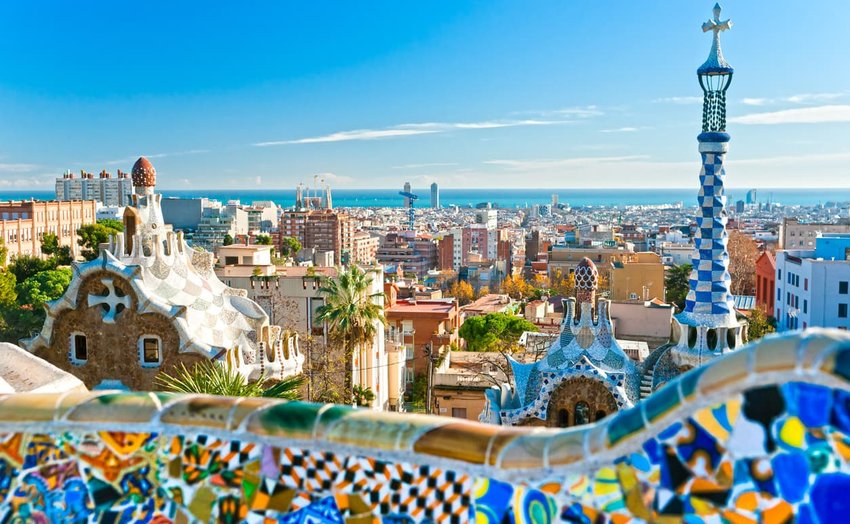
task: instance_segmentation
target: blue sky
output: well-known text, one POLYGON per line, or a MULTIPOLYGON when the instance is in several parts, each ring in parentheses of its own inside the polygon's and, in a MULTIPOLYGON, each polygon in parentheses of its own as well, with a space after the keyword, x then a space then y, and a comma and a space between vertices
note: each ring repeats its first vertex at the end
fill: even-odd
MULTIPOLYGON (((399 1, 340 2, 6 2, 0 5, 0 187, 51 189, 55 177, 65 170, 129 170, 136 156, 148 155, 158 169, 160 186, 171 188, 290 188, 320 172, 335 187, 397 187, 408 181, 421 188, 435 180, 444 187, 697 187, 699 161, 696 145, 701 109, 695 71, 707 56, 711 38, 699 28, 711 15, 712 2, 688 0, 616 1, 399 1)), ((850 70, 845 65, 850 42, 850 5, 845 1, 733 0, 725 2, 723 16, 732 18, 735 27, 723 35, 724 53, 736 70, 729 96, 731 144, 728 185, 735 187, 845 187, 850 156, 850 70)))

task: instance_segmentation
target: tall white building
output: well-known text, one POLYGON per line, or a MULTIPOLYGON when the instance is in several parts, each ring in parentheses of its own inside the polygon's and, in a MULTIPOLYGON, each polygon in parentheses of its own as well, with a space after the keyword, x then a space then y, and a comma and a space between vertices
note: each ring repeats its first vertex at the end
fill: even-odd
POLYGON ((94 200, 110 207, 122 207, 130 204, 130 196, 133 192, 133 185, 129 174, 119 170, 117 176, 113 178, 111 174, 103 170, 96 179, 93 174, 82 171, 78 177, 69 171, 63 174, 61 178, 57 178, 55 184, 56 199, 60 201, 81 200, 94 200))
POLYGON ((776 296, 774 308, 774 316, 777 321, 777 330, 782 331, 812 327, 832 327, 842 329, 850 328, 850 254, 850 234, 827 234, 815 238, 815 250, 788 250, 776 252, 776 296))
POLYGON ((440 202, 439 187, 436 182, 431 184, 431 208, 436 209, 440 209, 440 202))

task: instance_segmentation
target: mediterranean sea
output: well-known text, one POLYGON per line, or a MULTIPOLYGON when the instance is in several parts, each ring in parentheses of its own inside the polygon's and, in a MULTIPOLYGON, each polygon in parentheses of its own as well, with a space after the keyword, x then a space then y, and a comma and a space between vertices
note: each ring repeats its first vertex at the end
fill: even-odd
MULTIPOLYGON (((440 189, 440 202, 443 207, 455 205, 462 207, 473 207, 480 203, 489 202, 495 207, 512 208, 546 204, 551 204, 553 194, 558 195, 558 202, 576 207, 599 206, 653 205, 682 203, 685 207, 696 206, 697 189, 688 188, 668 189, 489 189, 482 188, 457 189, 440 189)), ((271 200, 285 208, 295 204, 295 190, 229 189, 183 189, 179 190, 159 189, 163 196, 189 198, 204 197, 220 201, 237 200, 244 204, 260 200, 271 200)), ((757 189, 757 201, 761 203, 770 202, 786 205, 811 206, 833 202, 850 203, 850 188, 819 189, 757 189)), ((332 194, 334 207, 402 207, 402 198, 396 189, 333 189, 332 194)), ((0 200, 47 200, 55 198, 54 192, 41 190, 11 191, 0 191, 0 200)), ((413 192, 419 196, 417 207, 430 207, 430 188, 413 188, 413 192)), ((726 191, 729 204, 745 199, 747 189, 730 188, 726 191)))

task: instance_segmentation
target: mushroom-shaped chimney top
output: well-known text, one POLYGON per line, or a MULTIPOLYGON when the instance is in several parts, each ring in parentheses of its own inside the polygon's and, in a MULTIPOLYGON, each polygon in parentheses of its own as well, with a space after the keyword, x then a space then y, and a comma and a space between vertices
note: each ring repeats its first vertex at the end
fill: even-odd
POLYGON ((595 290, 598 285, 598 270, 593 261, 586 257, 584 257, 577 265, 574 272, 575 284, 576 289, 591 290, 595 290))
POLYGON ((135 187, 154 187, 156 184, 156 170, 148 159, 144 157, 140 157, 133 166, 131 176, 132 174, 132 182, 135 187))

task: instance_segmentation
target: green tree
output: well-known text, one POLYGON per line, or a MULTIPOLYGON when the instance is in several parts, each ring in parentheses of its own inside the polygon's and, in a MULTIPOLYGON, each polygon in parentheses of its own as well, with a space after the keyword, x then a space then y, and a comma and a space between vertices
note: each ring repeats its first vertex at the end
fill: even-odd
POLYGON ((0 237, 0 267, 6 267, 8 260, 8 249, 5 244, 5 241, 0 237))
POLYGON ((112 229, 118 232, 124 232, 124 225, 122 221, 117 219, 98 219, 97 223, 102 225, 107 228, 112 229))
POLYGON ((40 258, 26 255, 22 255, 13 259, 11 264, 8 265, 8 269, 15 277, 17 283, 21 283, 33 276, 41 272, 53 269, 57 266, 54 259, 44 260, 40 258))
POLYGON ((83 249, 81 255, 87 260, 95 260, 99 255, 99 248, 100 244, 107 242, 111 235, 123 232, 123 224, 117 220, 111 219, 104 219, 92 224, 86 224, 77 229, 78 243, 83 249))
POLYGON ((41 252, 48 256, 52 256, 56 255, 58 251, 60 246, 58 236, 53 233, 48 232, 43 234, 41 242, 41 252))
POLYGON ((748 325, 749 324, 747 333, 749 341, 754 341, 776 331, 774 318, 768 315, 762 307, 757 307, 751 311, 748 320, 748 325))
POLYGON ((250 381, 241 374, 224 365, 208 360, 196 363, 191 369, 180 363, 174 375, 164 372, 159 373, 155 379, 158 386, 165 390, 181 393, 202 394, 237 397, 262 397, 292 400, 300 399, 300 389, 304 382, 303 376, 299 375, 286 378, 280 381, 267 381, 262 375, 258 380, 250 381))
POLYGON ((689 263, 676 266, 673 266, 667 269, 665 278, 666 294, 666 301, 677 306, 680 311, 684 310, 686 297, 689 290, 689 280, 692 267, 689 263))
POLYGON ((467 318, 461 326, 459 332, 460 337, 466 341, 468 351, 488 351, 497 350, 506 345, 516 344, 523 332, 530 331, 538 331, 537 326, 521 317, 502 313, 492 313, 486 315, 467 318))
POLYGON ((71 255, 71 250, 70 246, 59 246, 59 247, 55 255, 51 257, 54 262, 56 266, 65 266, 69 265, 73 262, 73 258, 71 255))
POLYGON ((30 277, 25 280, 17 286, 18 303, 22 306, 31 306, 34 311, 41 310, 46 302, 60 298, 64 294, 71 282, 73 275, 72 271, 67 268, 60 268, 43 271, 30 277))
POLYGON ((255 243, 258 245, 272 245, 272 240, 270 236, 268 235, 261 235, 263 234, 259 235, 255 238, 255 243))
POLYGON ((224 236, 222 244, 225 246, 227 246, 231 245, 235 242, 233 238, 229 233, 224 236))
POLYGON ((370 406, 376 397, 375 393, 369 388, 358 384, 353 387, 353 401, 357 406, 366 407, 370 406))
POLYGON ((302 244, 297 238, 291 237, 282 237, 280 248, 282 256, 287 257, 292 257, 296 255, 302 248, 302 244))
MULTIPOLYGON (((387 322, 383 314, 383 308, 378 299, 383 298, 383 292, 371 293, 373 279, 370 273, 353 264, 340 271, 336 277, 322 277, 320 292, 325 297, 325 303, 316 310, 318 322, 327 322, 331 339, 343 347, 345 367, 345 379, 344 386, 350 399, 352 396, 352 364, 355 351, 363 352, 372 344, 381 326, 387 322)), ((364 358, 359 358, 360 363, 366 362, 364 358)))
POLYGON ((0 269, 0 312, 4 313, 8 309, 17 307, 17 299, 18 297, 16 289, 17 280, 14 274, 7 269, 0 269))

